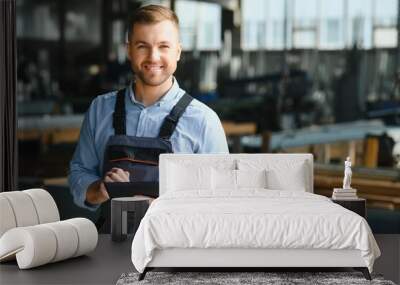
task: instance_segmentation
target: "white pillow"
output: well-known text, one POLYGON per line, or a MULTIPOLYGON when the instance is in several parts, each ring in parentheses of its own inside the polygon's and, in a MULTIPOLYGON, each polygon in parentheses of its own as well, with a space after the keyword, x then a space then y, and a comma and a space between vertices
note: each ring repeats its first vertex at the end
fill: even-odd
POLYGON ((220 169, 212 168, 211 173, 212 189, 215 190, 230 190, 228 191, 236 190, 237 187, 236 170, 226 169, 220 169))
POLYGON ((193 189, 211 189, 211 182, 210 173, 211 167, 199 166, 189 166, 172 163, 170 162, 168 172, 170 174, 167 180, 167 188, 172 191, 183 191, 193 189))
POLYGON ((306 192, 307 179, 304 168, 303 164, 299 164, 294 168, 292 168, 289 175, 285 174, 285 172, 281 170, 277 169, 268 170, 267 174, 268 186, 269 189, 277 190, 300 191, 306 192))
POLYGON ((227 190, 231 191, 236 190, 243 188, 267 188, 267 173, 265 169, 257 171, 249 170, 233 170, 217 169, 213 168, 211 171, 212 180, 212 189, 220 192, 222 190, 227 190))
POLYGON ((305 161, 301 160, 274 160, 274 161, 255 159, 257 160, 247 159, 239 159, 237 162, 239 170, 250 170, 254 171, 262 169, 266 169, 267 177, 267 189, 280 190, 301 191, 305 191, 308 189, 310 181, 308 181, 309 174, 308 166, 305 161))
POLYGON ((212 190, 212 169, 223 169, 227 170, 235 168, 235 160, 225 160, 195 161, 191 161, 187 159, 182 161, 177 160, 176 162, 170 162, 166 165, 167 169, 168 176, 166 180, 166 187, 167 191, 174 191, 197 190, 212 190))
POLYGON ((240 188, 267 188, 267 173, 266 169, 262 169, 264 170, 236 170, 236 175, 237 187, 240 188))

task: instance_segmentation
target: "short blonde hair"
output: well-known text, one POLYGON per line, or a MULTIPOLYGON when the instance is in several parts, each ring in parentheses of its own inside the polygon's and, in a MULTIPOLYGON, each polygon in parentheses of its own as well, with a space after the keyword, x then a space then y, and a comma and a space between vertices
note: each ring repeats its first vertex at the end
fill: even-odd
POLYGON ((175 24, 175 25, 179 31, 179 20, 175 12, 168 8, 164 6, 158 5, 147 5, 134 10, 134 11, 129 20, 128 32, 127 37, 127 41, 130 41, 133 32, 133 28, 135 24, 155 24, 165 20, 168 20, 175 24))

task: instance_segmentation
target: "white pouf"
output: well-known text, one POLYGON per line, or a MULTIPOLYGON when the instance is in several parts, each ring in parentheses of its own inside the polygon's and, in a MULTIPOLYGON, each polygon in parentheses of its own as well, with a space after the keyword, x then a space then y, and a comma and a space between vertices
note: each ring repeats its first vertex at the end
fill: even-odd
POLYGON ((85 218, 77 218, 61 221, 57 207, 53 198, 48 192, 42 189, 31 189, 23 191, 1 192, 0 194, 0 262, 9 260, 16 259, 20 269, 26 269, 86 254, 96 248, 98 240, 98 233, 94 223, 85 218))

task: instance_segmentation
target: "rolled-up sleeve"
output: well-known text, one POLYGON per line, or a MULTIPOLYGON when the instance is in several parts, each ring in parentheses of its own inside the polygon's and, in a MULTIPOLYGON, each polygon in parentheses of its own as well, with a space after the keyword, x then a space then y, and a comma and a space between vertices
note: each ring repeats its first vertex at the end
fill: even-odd
POLYGON ((220 120, 218 116, 214 111, 210 110, 205 117, 205 121, 204 119, 202 134, 199 146, 198 153, 217 153, 224 154, 229 153, 229 150, 225 133, 220 120))
POLYGON ((86 113, 83 121, 78 142, 72 159, 70 163, 69 175, 68 180, 71 193, 73 197, 74 203, 80 207, 95 211, 99 206, 97 205, 91 206, 85 202, 86 198, 86 193, 89 185, 101 178, 98 172, 100 162, 97 154, 94 139, 94 128, 93 121, 95 118, 95 107, 93 102, 89 109, 86 113))

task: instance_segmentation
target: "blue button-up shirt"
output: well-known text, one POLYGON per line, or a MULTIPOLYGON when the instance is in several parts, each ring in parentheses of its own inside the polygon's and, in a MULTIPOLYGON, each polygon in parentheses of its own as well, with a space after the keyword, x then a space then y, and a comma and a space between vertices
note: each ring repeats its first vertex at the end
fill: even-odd
MULTIPOLYGON (((85 115, 81 128, 79 140, 70 164, 69 183, 71 192, 75 202, 78 206, 94 210, 98 207, 90 207, 85 204, 86 194, 89 185, 102 178, 102 171, 105 148, 109 137, 114 135, 113 120, 113 115, 116 99, 116 92, 111 92, 94 99, 85 115)), ((197 100, 193 100, 182 115, 170 139, 174 153, 228 153, 228 146, 222 125, 216 113, 204 104, 197 100)), ((131 136, 146 137, 157 137, 164 119, 183 95, 185 91, 179 88, 176 79, 168 92, 158 101, 154 104, 146 107, 135 99, 135 95, 131 87, 126 89, 125 101, 126 115, 126 133, 131 136)))

